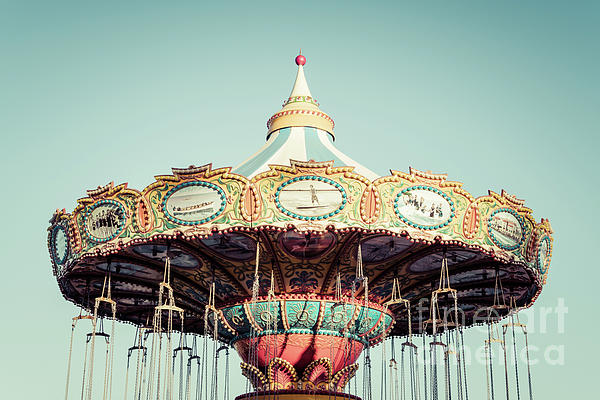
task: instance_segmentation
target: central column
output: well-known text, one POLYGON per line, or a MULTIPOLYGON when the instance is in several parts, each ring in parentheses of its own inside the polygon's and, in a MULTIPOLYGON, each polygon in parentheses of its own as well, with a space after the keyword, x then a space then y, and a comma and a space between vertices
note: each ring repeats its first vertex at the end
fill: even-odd
MULTIPOLYGON (((219 308, 219 337, 234 347, 242 359, 242 371, 258 392, 264 392, 264 397, 275 390, 279 399, 322 398, 318 396, 355 398, 341 393, 345 385, 355 374, 358 368, 357 360, 365 346, 377 344, 392 326, 393 320, 391 313, 376 303, 344 297, 340 299, 312 294, 285 294, 269 298, 261 297, 254 301, 249 299, 219 308)), ((247 396, 257 396, 253 393, 247 396)))

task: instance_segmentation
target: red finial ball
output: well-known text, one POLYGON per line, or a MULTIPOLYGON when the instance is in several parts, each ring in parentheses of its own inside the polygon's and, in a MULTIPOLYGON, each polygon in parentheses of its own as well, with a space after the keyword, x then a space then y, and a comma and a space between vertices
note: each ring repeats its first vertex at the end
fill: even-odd
POLYGON ((305 65, 306 61, 306 58, 301 54, 295 58, 295 62, 298 66, 305 65))

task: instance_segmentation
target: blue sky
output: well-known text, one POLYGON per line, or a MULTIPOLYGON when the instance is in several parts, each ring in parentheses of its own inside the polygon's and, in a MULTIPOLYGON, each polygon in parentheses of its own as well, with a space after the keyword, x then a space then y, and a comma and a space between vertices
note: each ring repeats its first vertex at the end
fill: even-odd
MULTIPOLYGON (((465 182, 465 188, 476 196, 503 189, 525 199, 537 219, 549 218, 555 231, 555 246, 549 280, 532 313, 557 305, 561 297, 569 309, 562 334, 555 315, 549 313, 546 333, 533 332, 530 340, 539 347, 564 346, 564 365, 539 364, 534 367, 534 393, 537 398, 559 399, 569 395, 591 393, 600 354, 593 338, 600 325, 594 314, 599 266, 594 238, 598 222, 599 68, 600 2, 505 1, 397 2, 229 2, 205 4, 191 1, 71 2, 0 1, 0 121, 4 224, 1 234, 4 284, 0 293, 4 314, 1 330, 3 363, 0 367, 0 384, 5 398, 59 398, 62 394, 70 318, 77 310, 62 299, 52 275, 46 244, 47 221, 57 207, 71 210, 87 190, 114 180, 140 189, 171 168, 211 162, 216 166, 234 166, 263 144, 266 133, 265 123, 287 97, 295 75, 294 57, 300 47, 308 60, 305 70, 311 91, 336 124, 337 147, 381 175, 392 169, 407 171, 408 167, 449 173, 449 179, 465 182)), ((485 385, 476 372, 471 378, 473 391, 483 398, 485 385)), ((128 328, 123 328, 122 342, 130 342, 128 328)), ((481 339, 475 331, 470 339, 475 346, 481 339)), ((231 393, 241 392, 245 387, 237 382, 231 393)))

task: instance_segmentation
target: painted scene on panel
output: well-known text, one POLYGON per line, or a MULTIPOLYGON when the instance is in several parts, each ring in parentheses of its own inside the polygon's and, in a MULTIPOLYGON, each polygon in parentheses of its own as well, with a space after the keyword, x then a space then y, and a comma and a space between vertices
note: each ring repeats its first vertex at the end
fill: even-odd
POLYGON ((521 225, 516 216, 509 212, 503 211, 494 214, 490 219, 489 226, 490 231, 493 236, 500 244, 510 248, 516 246, 521 242, 523 235, 521 225))
POLYGON ((168 199, 166 203, 166 210, 171 217, 181 220, 190 222, 197 221, 210 217, 219 211, 221 204, 221 197, 218 191, 207 187, 194 185, 184 187, 175 191, 168 199))
POLYGON ((398 212, 409 221, 422 226, 434 226, 445 223, 451 218, 451 207, 447 200, 439 194, 428 190, 420 189, 416 189, 407 191, 398 198, 398 212))
POLYGON ((310 180, 312 181, 303 181, 295 182, 287 186, 280 191, 279 198, 280 204, 286 209, 299 215, 309 217, 325 215, 335 211, 342 206, 342 193, 332 185, 325 182, 310 180))
POLYGON ((121 207, 115 204, 103 204, 93 209, 90 213, 87 220, 87 228, 90 235, 99 240, 109 239, 118 232, 124 221, 125 216, 121 207))

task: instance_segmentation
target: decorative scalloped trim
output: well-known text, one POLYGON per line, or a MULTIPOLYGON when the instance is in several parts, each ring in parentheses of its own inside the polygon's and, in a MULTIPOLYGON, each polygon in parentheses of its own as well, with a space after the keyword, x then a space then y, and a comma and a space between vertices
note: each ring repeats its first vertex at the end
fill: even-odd
MULTIPOLYGON (((311 232, 317 234, 322 230, 298 230, 296 225, 291 224, 286 228, 270 225, 249 227, 233 227, 225 228, 221 226, 205 227, 192 227, 190 232, 184 232, 178 229, 173 230, 172 233, 163 233, 147 238, 136 238, 124 243, 108 243, 90 250, 84 254, 75 255, 75 259, 81 261, 98 256, 106 256, 114 254, 128 247, 140 244, 148 244, 160 240, 170 240, 181 239, 186 240, 207 238, 216 233, 254 232, 267 231, 278 231, 282 232, 295 229, 300 232, 311 232)), ((438 236, 423 236, 429 232, 417 230, 410 232, 405 229, 400 232, 380 228, 376 229, 354 228, 337 228, 333 225, 328 225, 327 230, 336 233, 358 232, 364 234, 383 234, 395 237, 406 237, 410 242, 430 245, 434 244, 456 246, 472 251, 480 252, 502 263, 511 263, 522 267, 534 273, 534 278, 541 287, 542 282, 537 269, 522 260, 515 259, 513 255, 507 254, 501 249, 497 250, 489 245, 469 244, 457 239, 444 239, 438 236)))
POLYGON ((267 369, 267 374, 268 384, 270 389, 287 389, 294 388, 296 382, 298 382, 298 375, 294 367, 291 363, 284 359, 278 357, 274 357, 269 363, 267 369), (286 372, 290 379, 289 385, 280 387, 275 376, 276 372, 276 368, 281 371, 286 372))
POLYGON ((234 400, 263 400, 276 399, 283 394, 292 394, 313 396, 314 400, 332 400, 330 399, 339 400, 362 400, 360 397, 350 394, 342 392, 333 392, 327 389, 314 390, 310 389, 290 389, 286 390, 282 390, 274 391, 270 390, 248 393, 237 396, 234 400))
MULTIPOLYGON (((373 346, 381 342, 386 340, 388 336, 388 333, 392 330, 396 323, 396 321, 392 313, 392 319, 390 325, 386 328, 384 329, 374 337, 373 338, 369 338, 369 343, 372 347, 373 346)), ((382 314, 382 322, 386 321, 385 320, 385 314, 382 314)), ((378 326, 377 329, 380 329, 380 326, 378 326)))
POLYGON ((296 334, 316 336, 331 336, 349 339, 365 345, 369 344, 367 339, 348 332, 342 333, 334 331, 325 330, 315 331, 311 329, 290 328, 276 331, 266 330, 259 332, 248 333, 236 336, 229 341, 229 345, 234 345, 237 341, 266 336, 277 335, 283 335, 296 334))
POLYGON ((273 115, 267 122, 267 129, 271 129, 270 128, 274 120, 280 117, 288 115, 296 114, 300 114, 313 115, 319 117, 321 117, 326 120, 332 124, 332 128, 336 126, 332 118, 325 113, 320 111, 308 110, 304 110, 298 109, 300 110, 291 110, 281 111, 273 115))
POLYGON ((359 364, 351 364, 336 373, 332 379, 331 382, 332 387, 335 387, 339 389, 342 389, 355 374, 359 367, 359 364))
MULTIPOLYGON (((296 300, 305 300, 326 301, 335 302, 337 301, 334 295, 325 295, 314 293, 283 293, 275 296, 275 301, 296 300)), ((242 305, 250 301, 253 297, 248 297, 240 300, 225 302, 220 306, 222 309, 238 305, 242 305)), ((342 296, 341 301, 358 306, 365 306, 365 299, 353 299, 347 296, 342 296)), ((386 312, 386 308, 379 303, 368 300, 366 304, 370 308, 383 312, 386 312)), ((255 299, 259 302, 265 302, 269 301, 269 296, 259 296, 255 299)), ((356 306, 355 312, 356 316, 354 318, 358 315, 358 311, 356 309, 360 308, 356 306)))
POLYGON ((293 96, 295 97, 290 97, 283 103, 282 107, 284 107, 289 104, 293 103, 297 103, 300 102, 313 104, 319 107, 320 105, 316 100, 310 96, 293 96))
POLYGON ((305 387, 310 383, 312 388, 317 387, 322 383, 326 383, 326 387, 330 384, 332 376, 332 364, 329 358, 322 357, 316 360, 313 360, 305 369, 300 380, 301 380, 305 387), (310 376, 317 367, 322 366, 325 368, 326 376, 324 380, 319 381, 315 383, 310 377, 310 376))
POLYGON ((254 366, 244 362, 243 361, 240 365, 243 375, 250 380, 251 384, 255 387, 256 390, 261 390, 267 387, 268 380, 264 373, 254 366))
POLYGON ((226 329, 228 331, 234 336, 238 335, 238 333, 229 323, 225 317, 222 311, 223 310, 218 310, 218 316, 221 323, 226 329))

